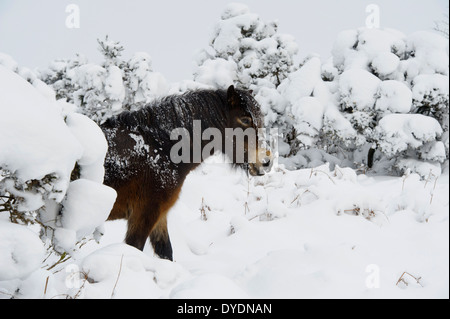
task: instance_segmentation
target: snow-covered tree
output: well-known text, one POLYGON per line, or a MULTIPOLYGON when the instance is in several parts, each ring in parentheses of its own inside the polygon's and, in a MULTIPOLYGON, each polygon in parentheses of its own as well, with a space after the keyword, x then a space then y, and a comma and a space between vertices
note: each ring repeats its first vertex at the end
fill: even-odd
POLYGON ((251 13, 246 5, 234 3, 227 6, 221 16, 221 20, 216 25, 209 47, 201 52, 200 57, 197 62, 200 68, 195 74, 195 78, 201 78, 206 71, 214 74, 216 68, 210 60, 216 61, 221 66, 227 61, 235 62, 228 67, 230 72, 235 72, 235 81, 245 87, 250 88, 255 84, 257 88, 263 85, 269 87, 277 87, 294 68, 293 56, 297 53, 298 47, 292 36, 277 33, 278 26, 277 22, 264 22, 257 14, 251 13), (206 63, 211 67, 207 69, 201 67, 206 63))
POLYGON ((151 65, 151 57, 145 53, 135 53, 128 62, 122 59, 123 47, 120 43, 107 38, 98 40, 99 50, 103 58, 100 64, 89 63, 86 58, 78 55, 73 59, 53 61, 47 69, 41 70, 39 75, 42 80, 55 89, 57 99, 63 99, 78 106, 79 111, 99 123, 104 122, 107 118, 124 110, 134 110, 141 107, 156 97, 167 93, 169 89, 167 82, 160 73, 153 72, 151 65))
POLYGON ((449 39, 449 17, 448 10, 449 8, 447 6, 447 12, 444 14, 442 19, 438 21, 435 21, 435 23, 434 30, 438 32, 446 38, 449 39))
POLYGON ((151 58, 147 53, 141 52, 137 52, 127 61, 123 69, 124 75, 124 83, 126 90, 125 100, 123 103, 123 108, 130 110, 138 109, 153 99, 168 92, 169 87, 167 82, 161 73, 155 72, 152 69, 152 63, 151 58))
POLYGON ((288 111, 284 107, 288 105, 277 90, 278 86, 287 78, 290 73, 296 70, 294 58, 298 50, 298 46, 292 36, 278 33, 278 23, 273 21, 267 22, 262 20, 258 14, 252 13, 245 4, 233 3, 227 6, 223 12, 219 21, 215 26, 213 34, 208 47, 200 52, 197 61, 197 68, 194 75, 194 81, 220 88, 225 88, 233 84, 252 90, 255 97, 261 105, 265 118, 266 127, 277 127, 284 136, 285 141, 291 140, 294 134, 292 124, 288 117, 288 111))
POLYGON ((73 84, 71 79, 67 75, 68 71, 75 68, 88 63, 87 58, 77 53, 74 58, 70 59, 59 59, 52 61, 46 69, 39 70, 38 75, 39 78, 48 85, 52 87, 56 95, 56 99, 64 99, 68 102, 73 102, 72 94, 74 90, 73 84))
POLYGON ((122 53, 124 49, 120 42, 109 39, 109 35, 106 35, 105 39, 96 39, 99 45, 98 50, 102 55, 104 59, 102 63, 102 67, 108 67, 112 65, 119 67, 124 63, 121 57, 122 53))

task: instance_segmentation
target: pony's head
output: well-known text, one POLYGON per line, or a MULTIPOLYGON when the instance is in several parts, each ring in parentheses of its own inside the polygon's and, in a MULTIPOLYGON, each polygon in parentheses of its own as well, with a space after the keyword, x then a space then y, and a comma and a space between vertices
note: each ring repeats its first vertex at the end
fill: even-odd
POLYGON ((263 175, 271 169, 273 162, 272 152, 267 148, 261 145, 263 130, 263 116, 258 103, 253 97, 250 92, 234 88, 234 86, 230 86, 227 91, 227 106, 229 110, 228 127, 233 129, 233 134, 225 134, 225 146, 228 143, 233 145, 233 154, 226 154, 233 159, 233 163, 247 169, 249 174, 253 176, 263 175))

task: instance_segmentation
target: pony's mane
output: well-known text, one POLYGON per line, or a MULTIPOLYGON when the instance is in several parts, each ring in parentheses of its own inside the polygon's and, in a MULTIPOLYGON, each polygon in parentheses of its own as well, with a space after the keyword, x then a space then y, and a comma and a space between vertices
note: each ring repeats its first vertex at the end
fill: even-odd
MULTIPOLYGON (((227 90, 213 90, 201 89, 178 94, 170 95, 156 100, 144 106, 142 109, 134 111, 125 111, 116 116, 109 118, 104 124, 105 127, 114 127, 118 125, 123 125, 132 130, 141 130, 145 128, 149 129, 154 134, 167 136, 174 128, 185 128, 189 131, 192 131, 193 120, 198 119, 202 119, 202 127, 211 127, 224 128, 228 120, 227 99, 227 90)), ((261 112, 257 104, 254 103, 250 93, 244 90, 236 90, 247 107, 246 111, 250 113, 256 123, 260 124, 261 116, 261 112)))

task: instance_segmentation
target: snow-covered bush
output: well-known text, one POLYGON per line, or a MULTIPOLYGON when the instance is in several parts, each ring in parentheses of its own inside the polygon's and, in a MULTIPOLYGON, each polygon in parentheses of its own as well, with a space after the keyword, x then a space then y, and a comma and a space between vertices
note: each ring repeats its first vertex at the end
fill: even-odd
POLYGON ((104 122, 107 118, 124 110, 133 110, 138 109, 156 97, 166 94, 169 90, 169 86, 166 80, 160 73, 154 72, 151 67, 151 57, 145 53, 136 53, 127 61, 123 60, 121 56, 124 47, 119 43, 106 38, 102 40, 98 40, 99 50, 103 57, 103 61, 100 65, 88 62, 86 58, 78 55, 73 59, 57 60, 51 63, 48 69, 40 70, 39 77, 54 89, 58 99, 63 99, 78 106, 79 111, 99 123, 104 122))
MULTIPOLYGON (((293 158, 290 167, 309 166, 318 155, 324 160, 338 163, 358 167, 362 166, 381 172, 402 173, 401 165, 396 164, 402 158, 412 158, 418 161, 440 163, 448 159, 448 42, 440 36, 429 32, 417 32, 407 36, 394 29, 362 28, 340 32, 332 48, 332 58, 324 63, 317 56, 308 56, 297 67, 293 62, 299 48, 291 37, 278 34, 276 23, 263 21, 245 5, 233 3, 227 6, 215 28, 209 46, 198 55, 194 81, 223 89, 234 82, 252 90, 263 111, 266 127, 278 127, 281 137, 279 141, 279 155, 293 158), (416 113, 437 119, 443 131, 419 145, 415 143, 409 143, 407 149, 397 152, 388 151, 389 138, 393 132, 384 130, 385 126, 378 127, 381 120, 391 114, 412 114, 416 113), (447 157, 442 158, 442 144, 447 157)), ((412 131, 397 125, 399 135, 420 134, 422 129, 413 127, 412 131)), ((400 117, 403 123, 409 123, 409 117, 400 117)), ((397 143, 391 139, 391 146, 397 143)))
MULTIPOLYGON (((429 32, 417 32, 408 36, 391 29, 359 29, 340 32, 332 50, 333 57, 332 62, 337 73, 329 72, 331 81, 335 82, 335 86, 329 86, 331 93, 335 95, 340 112, 348 123, 343 126, 354 130, 347 129, 344 135, 341 130, 332 128, 335 122, 324 119, 324 136, 332 139, 339 147, 341 153, 356 166, 363 165, 371 167, 380 172, 403 173, 405 167, 399 163, 404 163, 406 158, 417 162, 432 163, 435 168, 448 159, 448 42, 440 36, 429 32)), ((434 173, 440 175, 440 169, 434 173)), ((327 65, 327 69, 334 69, 327 65)))
POLYGON ((347 30, 339 33, 333 45, 332 52, 334 66, 341 72, 352 69, 361 69, 369 71, 383 78, 388 77, 391 73, 395 72, 400 60, 404 55, 406 46, 403 34, 393 29, 360 28, 355 30, 347 30))
POLYGON ((449 90, 449 77, 441 74, 422 74, 414 78, 412 91, 413 101, 414 113, 422 114, 436 118, 442 126, 448 128, 449 90))
POLYGON ((56 99, 64 99, 69 102, 73 102, 73 98, 72 95, 74 91, 74 85, 71 80, 67 75, 68 71, 75 68, 88 63, 87 58, 77 53, 74 58, 70 59, 59 59, 52 61, 46 69, 40 70, 38 72, 38 77, 44 82, 48 85, 52 87, 56 95, 56 99))
POLYGON ((289 154, 295 154, 300 150, 308 149, 318 141, 323 119, 323 115, 329 103, 329 91, 321 77, 321 62, 318 57, 313 56, 306 59, 298 70, 289 74, 287 78, 278 87, 277 92, 284 101, 283 117, 279 117, 279 121, 283 121, 287 124, 278 126, 287 134, 285 141, 290 145, 289 154), (293 128, 289 137, 289 126, 293 128))
POLYGON ((0 280, 11 280, 9 294, 21 295, 20 286, 24 283, 15 279, 22 279, 41 268, 45 258, 47 264, 73 253, 78 243, 91 238, 98 238, 102 231, 102 225, 109 213, 115 200, 116 192, 103 184, 103 163, 107 148, 106 140, 98 125, 84 115, 73 113, 73 106, 45 93, 53 90, 38 80, 38 85, 28 83, 21 75, 20 68, 13 68, 17 73, 3 66, 3 59, 0 64, 0 155, 0 257, 0 280))
POLYGON ((33 86, 44 96, 49 99, 55 99, 55 94, 54 90, 46 85, 42 80, 40 80, 36 74, 28 68, 19 66, 13 58, 6 54, 0 52, 0 65, 9 70, 16 73, 28 82, 33 86))
MULTIPOLYGON (((445 161, 446 157, 444 144, 437 139, 442 135, 442 129, 438 121, 431 117, 418 114, 389 114, 382 118, 376 128, 374 133, 377 144, 381 152, 390 158, 398 158, 397 162, 406 158, 418 159, 420 160, 441 163, 445 161)), ((418 174, 425 177, 430 173, 419 170, 418 174)), ((436 175, 440 175, 440 169, 433 172, 436 175)), ((404 167, 398 166, 397 163, 395 165, 402 170, 404 167)))
MULTIPOLYGON (((215 27, 209 47, 199 53, 194 80, 201 83, 222 88, 234 83, 252 90, 263 111, 265 127, 276 127, 280 130, 279 155, 292 158, 285 163, 288 167, 309 166, 318 161, 309 159, 320 157, 324 160, 356 167, 372 168, 376 172, 403 173, 399 160, 407 158, 425 162, 433 162, 434 168, 449 158, 448 112, 448 41, 439 35, 428 32, 417 32, 407 36, 397 30, 374 28, 362 28, 340 32, 333 46, 331 59, 324 62, 317 56, 307 56, 297 67, 293 62, 299 48, 291 37, 277 34, 277 23, 265 23, 244 4, 229 4, 215 27), (420 114, 436 120, 442 129, 396 126, 398 136, 419 135, 425 130, 436 133, 431 141, 418 139, 422 143, 407 143, 407 148, 399 152, 388 151, 390 142, 392 148, 396 143, 392 131, 386 130, 388 119, 378 128, 381 119, 392 114, 405 115, 420 114), (443 145, 445 150, 445 159, 442 155, 443 145)), ((399 117, 402 123, 410 123, 410 117, 399 117)))
POLYGON ((405 39, 406 43, 405 48, 405 56, 399 67, 399 75, 403 77, 404 80, 410 83, 413 81, 416 76, 423 74, 441 74, 447 76, 449 75, 449 66, 448 62, 449 48, 449 44, 448 39, 443 38, 441 35, 435 33, 423 31, 419 31, 410 35, 405 39))

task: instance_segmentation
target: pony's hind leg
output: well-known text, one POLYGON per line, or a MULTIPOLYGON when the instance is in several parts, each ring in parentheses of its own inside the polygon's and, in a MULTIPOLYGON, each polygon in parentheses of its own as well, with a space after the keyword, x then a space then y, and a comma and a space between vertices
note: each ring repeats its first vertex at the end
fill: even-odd
POLYGON ((150 234, 150 240, 153 247, 154 251, 160 258, 167 259, 173 261, 173 253, 169 235, 167 227, 167 215, 163 215, 152 230, 150 234))

